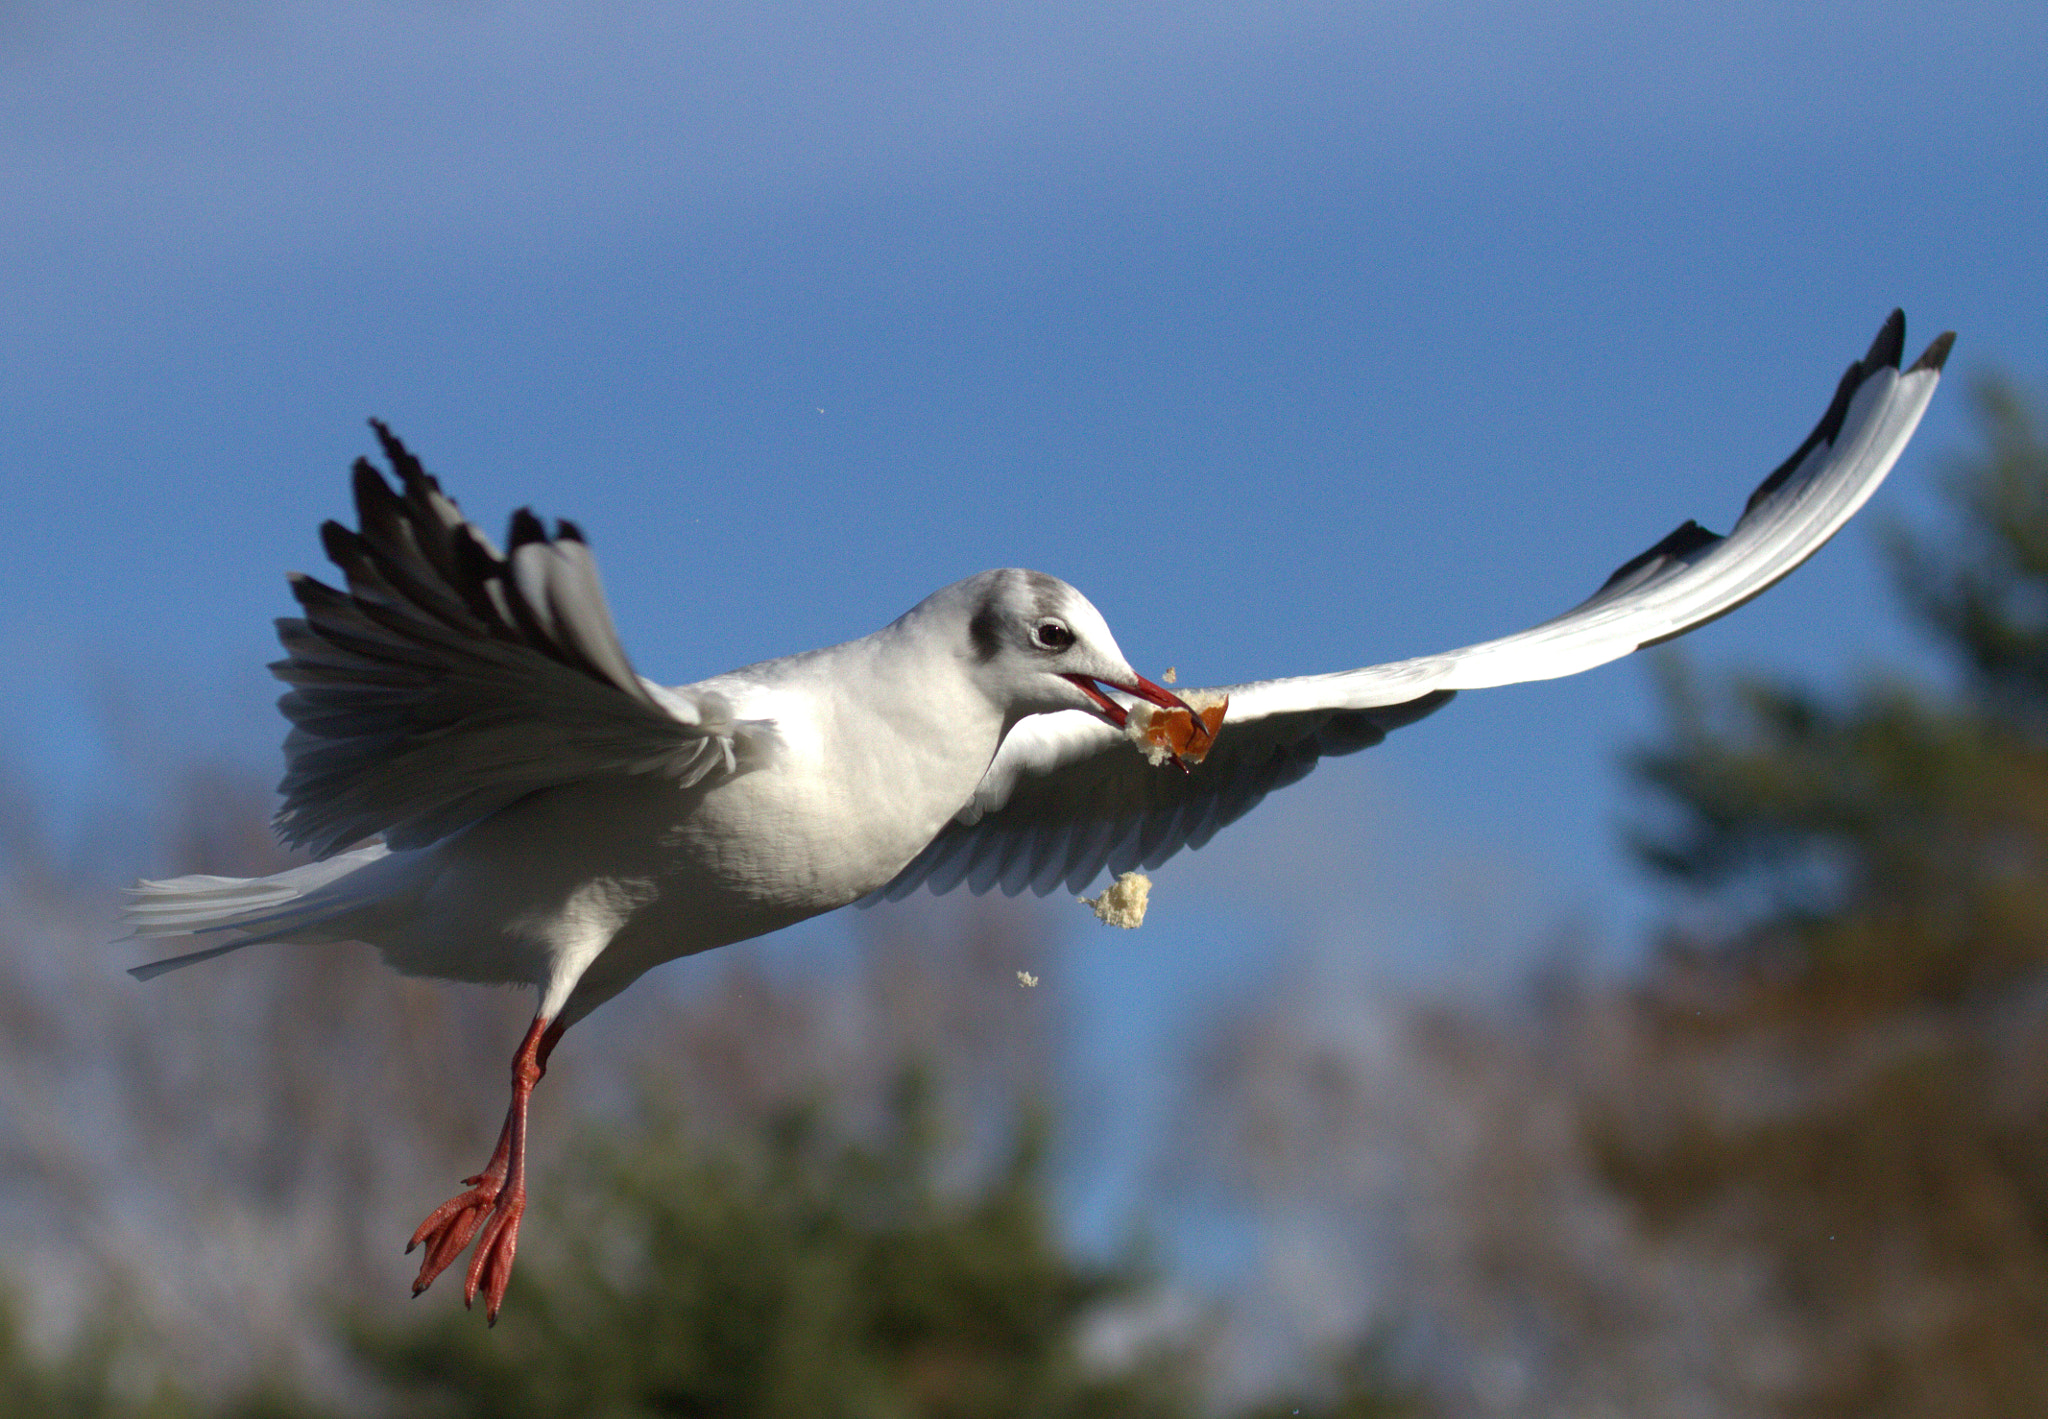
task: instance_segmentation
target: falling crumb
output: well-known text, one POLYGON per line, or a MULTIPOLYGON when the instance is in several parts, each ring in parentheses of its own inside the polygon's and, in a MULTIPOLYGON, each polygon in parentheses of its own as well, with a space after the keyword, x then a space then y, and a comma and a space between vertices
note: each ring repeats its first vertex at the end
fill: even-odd
POLYGON ((1176 756, 1187 765, 1199 764, 1207 754, 1222 726, 1228 705, 1228 696, 1214 691, 1192 691, 1182 698, 1200 718, 1201 729, 1197 729, 1194 715, 1175 707, 1159 708, 1140 701, 1132 705, 1124 727, 1127 735, 1154 766, 1160 766, 1176 756))
POLYGON ((1020 970, 1016 972, 1019 985, 1028 988, 1035 988, 1039 983, 1039 978, 1027 971, 1020 970))
POLYGON ((1109 925, 1129 929, 1140 927, 1146 912, 1151 884, 1149 877, 1135 871, 1123 873, 1095 898, 1081 898, 1082 903, 1092 908, 1099 919, 1109 925))
POLYGON ((1163 672, 1162 679, 1165 684, 1173 684, 1177 683, 1177 675, 1175 667, 1170 666, 1163 672))

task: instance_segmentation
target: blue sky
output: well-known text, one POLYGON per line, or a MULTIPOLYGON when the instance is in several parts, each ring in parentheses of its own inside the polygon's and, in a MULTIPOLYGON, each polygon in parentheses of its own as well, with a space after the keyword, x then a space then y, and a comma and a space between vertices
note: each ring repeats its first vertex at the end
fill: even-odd
MULTIPOLYGON (((991 565, 1033 565, 1083 587, 1138 665, 1196 684, 1340 668, 1481 640, 1557 612, 1688 515, 1724 529, 1752 485, 1800 439, 1889 308, 1906 307, 1911 345, 1956 327, 1960 374, 2000 367, 2041 388, 2048 321, 2048 6, 2015 3, 1221 4, 283 4, 0 5, 0 443, 0 649, 13 688, 0 715, 16 764, 60 812, 122 799, 98 722, 109 696, 129 702, 158 737, 275 767, 268 619, 289 608, 280 573, 317 564, 316 522, 346 513, 345 468, 385 417, 494 533, 522 502, 583 523, 639 668, 675 682, 873 629, 941 584, 991 565)), ((1626 939, 1649 901, 1614 842, 1627 802, 1615 755, 1655 722, 1648 674, 1628 662, 1570 681, 1480 693, 1264 808, 1261 820, 1166 868, 1142 948, 1106 947, 1086 967, 1097 1036, 1170 1034, 1285 941, 1478 979, 1499 947, 1579 920, 1626 939)), ((1834 675, 1911 647, 1890 617, 1867 517, 1787 584, 1692 640, 1701 659, 1834 675)), ((1874 512, 1908 514, 1969 434, 1962 381, 1951 384, 1874 512)))

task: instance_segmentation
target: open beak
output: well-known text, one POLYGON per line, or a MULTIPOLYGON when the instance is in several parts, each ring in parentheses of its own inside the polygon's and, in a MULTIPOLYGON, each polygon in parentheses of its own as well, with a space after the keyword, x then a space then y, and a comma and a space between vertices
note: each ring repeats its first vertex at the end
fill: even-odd
MULTIPOLYGON (((1209 734, 1208 726, 1199 714, 1178 695, 1141 676, 1136 676, 1134 684, 1126 685, 1111 681, 1102 682, 1161 708, 1181 710, 1190 716, 1195 731, 1206 738, 1209 734)), ((1127 710, 1106 694, 1094 678, 1078 674, 1064 676, 1096 703, 1104 717, 1118 729, 1125 727, 1129 716, 1127 710)))
MULTIPOLYGON (((1180 697, 1142 676, 1137 676, 1133 685, 1124 685, 1111 681, 1102 682, 1162 708, 1178 708, 1193 714, 1193 710, 1180 697)), ((1063 676, 1079 688, 1099 706, 1104 716, 1117 728, 1123 728, 1129 718, 1126 709, 1104 693, 1095 678, 1078 674, 1063 676)))

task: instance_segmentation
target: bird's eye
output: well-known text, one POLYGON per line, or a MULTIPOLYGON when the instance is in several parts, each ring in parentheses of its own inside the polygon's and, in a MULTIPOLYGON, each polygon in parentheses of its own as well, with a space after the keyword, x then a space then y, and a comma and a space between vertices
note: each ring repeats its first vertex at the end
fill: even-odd
POLYGON ((1045 620, 1035 626, 1032 633, 1034 644, 1043 649, 1051 651, 1063 651, 1075 642, 1075 635, 1069 627, 1055 620, 1045 620))

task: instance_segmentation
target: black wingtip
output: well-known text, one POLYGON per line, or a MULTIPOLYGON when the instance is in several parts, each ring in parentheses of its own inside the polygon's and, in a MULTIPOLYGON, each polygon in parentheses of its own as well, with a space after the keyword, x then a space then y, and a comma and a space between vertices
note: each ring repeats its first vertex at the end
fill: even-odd
POLYGON ((1925 371, 1942 372, 1955 340, 1955 332, 1948 331, 1936 338, 1906 373, 1925 371))
POLYGON ((1905 316, 1902 309, 1896 307, 1886 319, 1871 345, 1862 363, 1865 376, 1881 367, 1899 368, 1903 355, 1905 330, 1905 316))
POLYGON ((285 573, 289 589, 294 598, 309 614, 344 607, 351 603, 349 595, 309 574, 294 571, 285 573))
POLYGON ((368 421, 393 472, 408 490, 417 484, 439 492, 439 483, 427 473, 421 463, 382 420, 372 417, 368 421))
POLYGON ((386 457, 396 469, 403 463, 417 463, 402 442, 382 420, 372 417, 368 421, 386 457))
POLYGON ((1903 352, 1905 321, 1903 310, 1895 308, 1884 322, 1863 359, 1850 365, 1841 378, 1832 401, 1817 426, 1795 451, 1756 488, 1745 505, 1745 516, 1786 481, 1816 447, 1832 444, 1839 434, 1854 396, 1868 378, 1881 368, 1898 368, 1903 352))
POLYGON ((556 523, 556 539, 573 541, 587 545, 588 540, 579 525, 568 519, 558 519, 556 523))
POLYGON ((508 554, 529 543, 538 542, 546 543, 548 539, 543 522, 528 508, 522 507, 512 515, 508 541, 508 554))
POLYGON ((392 490, 382 471, 366 458, 358 457, 352 465, 351 487, 361 525, 368 527, 376 510, 400 503, 399 495, 392 490))
POLYGON ((1725 539, 1719 534, 1713 533, 1695 520, 1688 520, 1653 546, 1622 564, 1603 583, 1595 595, 1605 591, 1655 560, 1666 557, 1683 558, 1725 539))
POLYGON ((354 572, 364 559, 364 547, 359 534, 338 521, 328 520, 322 523, 319 531, 322 547, 329 559, 346 572, 354 572))

